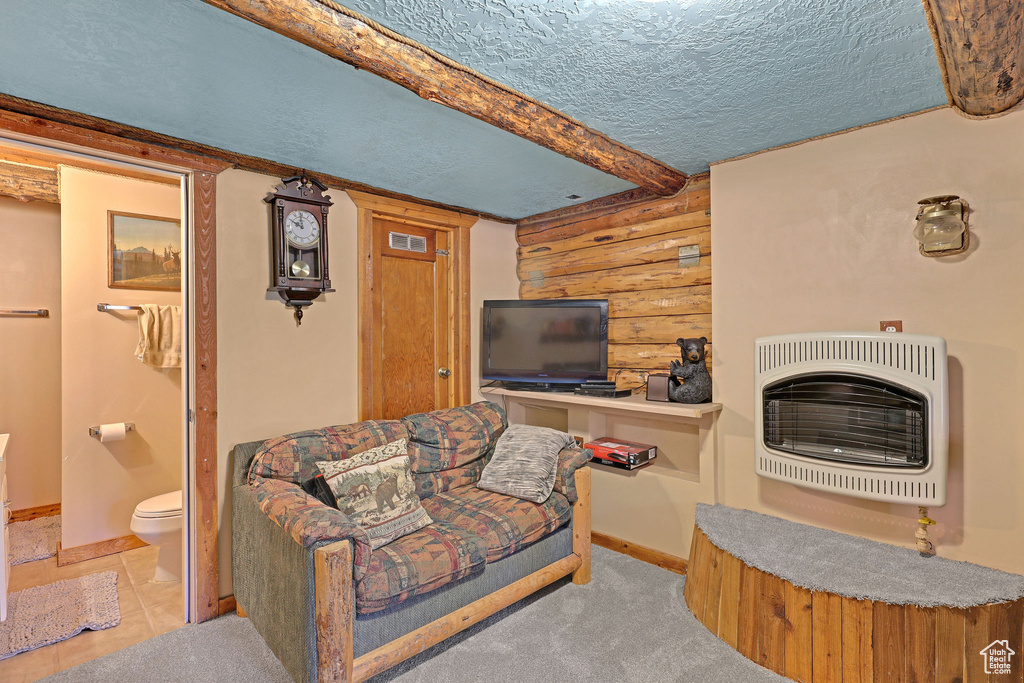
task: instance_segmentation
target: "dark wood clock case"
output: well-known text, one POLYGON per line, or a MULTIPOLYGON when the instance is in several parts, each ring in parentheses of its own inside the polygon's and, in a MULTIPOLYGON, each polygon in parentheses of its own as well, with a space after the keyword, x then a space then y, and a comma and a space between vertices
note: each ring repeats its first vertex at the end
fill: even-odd
POLYGON ((312 305, 313 300, 325 292, 332 292, 328 264, 328 240, 327 221, 329 208, 334 204, 323 193, 329 189, 316 179, 302 175, 282 179, 282 184, 264 199, 270 204, 271 216, 271 285, 267 290, 277 292, 287 306, 294 308, 297 325, 301 323, 304 308, 312 305), (285 226, 289 216, 295 211, 307 211, 315 218, 319 231, 319 236, 314 243, 299 245, 290 240, 285 226), (306 268, 292 267, 298 261, 306 268))

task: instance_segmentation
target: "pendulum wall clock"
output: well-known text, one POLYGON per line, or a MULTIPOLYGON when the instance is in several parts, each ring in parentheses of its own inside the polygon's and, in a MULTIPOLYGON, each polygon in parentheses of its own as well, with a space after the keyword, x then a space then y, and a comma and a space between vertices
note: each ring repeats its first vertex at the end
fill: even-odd
POLYGON ((332 292, 328 269, 327 219, 329 208, 333 203, 323 194, 328 188, 317 180, 304 175, 282 179, 283 184, 265 199, 271 206, 272 273, 270 291, 277 292, 287 306, 294 308, 297 324, 301 324, 304 308, 310 306, 321 293, 332 292))

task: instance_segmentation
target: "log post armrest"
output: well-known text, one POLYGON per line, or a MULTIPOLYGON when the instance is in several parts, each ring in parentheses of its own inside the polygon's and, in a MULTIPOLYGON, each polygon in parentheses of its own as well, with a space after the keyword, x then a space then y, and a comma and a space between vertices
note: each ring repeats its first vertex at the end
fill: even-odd
POLYGON ((352 549, 349 541, 341 541, 315 549, 314 562, 315 607, 318 679, 319 683, 351 683, 352 677, 354 654, 353 650, 354 602, 352 566, 352 549))
POLYGON ((574 484, 577 496, 573 506, 573 553, 581 559, 581 566, 573 572, 573 583, 581 585, 589 583, 591 575, 591 472, 589 467, 583 466, 574 471, 574 484))

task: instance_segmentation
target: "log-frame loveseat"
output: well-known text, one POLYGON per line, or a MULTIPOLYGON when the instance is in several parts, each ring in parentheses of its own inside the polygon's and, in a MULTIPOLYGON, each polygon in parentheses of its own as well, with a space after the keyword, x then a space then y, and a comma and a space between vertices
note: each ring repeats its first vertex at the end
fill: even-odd
MULTIPOLYGON (((473 486, 507 422, 503 410, 494 404, 486 402, 392 421, 372 421, 316 430, 235 446, 233 485, 233 580, 239 613, 247 615, 295 680, 325 683, 365 681, 569 574, 577 585, 590 582, 590 471, 585 465, 590 452, 567 447, 559 455, 559 471, 551 501, 542 506, 481 491, 473 486), (478 540, 487 556, 480 568, 436 580, 419 593, 408 567, 378 566, 391 555, 360 544, 358 528, 342 513, 305 494, 298 483, 312 473, 313 460, 340 459, 399 438, 407 436, 417 492, 436 523, 420 531, 469 533, 478 540), (409 581, 410 585, 374 605, 365 587, 374 571, 388 571, 391 581, 409 581), (507 516, 513 511, 532 516, 533 521, 516 532, 507 516), (486 508, 460 510, 459 501, 471 498, 486 508), (501 539, 483 525, 499 520, 501 539)), ((415 548, 422 542, 417 532, 392 542, 415 548)), ((433 540, 423 536, 424 547, 433 540)))

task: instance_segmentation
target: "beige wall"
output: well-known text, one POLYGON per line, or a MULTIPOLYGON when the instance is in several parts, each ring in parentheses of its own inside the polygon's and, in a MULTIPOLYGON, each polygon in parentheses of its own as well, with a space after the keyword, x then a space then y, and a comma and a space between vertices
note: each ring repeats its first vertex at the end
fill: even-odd
POLYGON ((50 318, 0 317, 0 433, 11 433, 7 452, 9 493, 12 510, 60 503, 61 458, 60 369, 61 358, 60 225, 60 206, 39 202, 26 203, 0 196, 0 308, 48 308, 50 318))
MULTIPOLYGON (((349 423, 358 420, 357 208, 343 190, 328 192, 334 203, 329 215, 330 247, 330 271, 335 292, 322 295, 304 315, 301 327, 296 327, 291 309, 286 308, 276 294, 267 294, 270 264, 269 215, 263 198, 281 182, 279 178, 233 169, 218 175, 217 202, 218 304, 218 428, 220 596, 232 593, 230 492, 231 450, 236 444, 309 428, 349 423), (301 372, 299 367, 314 367, 314 372, 301 372)), ((515 244, 513 227, 483 220, 471 229, 471 299, 477 311, 483 296, 515 296, 515 244), (491 287, 491 280, 502 278, 507 287, 491 287)), ((478 329, 474 327, 473 345, 478 346, 478 329)))
POLYGON ((753 470, 753 343, 757 336, 807 331, 878 330, 879 320, 902 320, 904 332, 940 335, 948 341, 950 381, 950 465, 948 505, 931 509, 938 554, 1024 574, 1024 547, 1018 541, 1024 529, 1024 436, 1018 426, 1024 410, 1024 321, 1019 300, 1024 289, 1024 230, 1024 111, 989 121, 970 121, 945 109, 712 167, 714 357, 715 400, 722 402, 719 462, 726 504, 911 547, 917 508, 820 493, 757 477, 753 470), (963 256, 934 259, 919 256, 912 232, 917 200, 947 192, 962 195, 971 204, 971 250, 963 256))
POLYGON ((62 302, 62 403, 63 409, 62 546, 68 548, 127 535, 134 507, 143 499, 182 488, 182 426, 183 404, 180 369, 157 369, 142 364, 133 354, 139 337, 136 314, 98 312, 95 304, 181 304, 181 293, 107 288, 107 210, 179 218, 181 201, 179 188, 63 166, 61 170, 62 302), (137 430, 122 441, 102 443, 87 434, 89 426, 118 422, 135 422, 137 430))
POLYGON ((481 351, 480 336, 482 301, 489 299, 518 299, 519 282, 516 272, 516 251, 518 247, 515 236, 515 225, 484 220, 480 220, 471 228, 471 301, 470 306, 472 357, 472 373, 473 401, 484 400, 479 392, 481 351))

